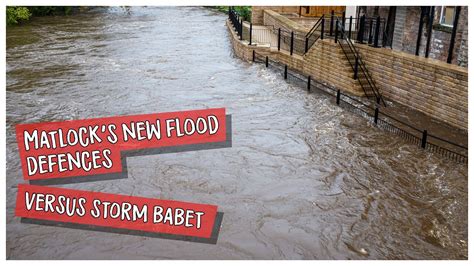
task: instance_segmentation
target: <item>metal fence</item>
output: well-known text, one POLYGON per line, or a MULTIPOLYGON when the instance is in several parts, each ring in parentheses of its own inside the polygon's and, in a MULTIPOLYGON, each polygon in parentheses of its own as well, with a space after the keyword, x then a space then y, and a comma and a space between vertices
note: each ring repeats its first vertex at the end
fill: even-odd
POLYGON ((366 17, 365 15, 361 17, 346 17, 344 12, 340 15, 335 15, 333 11, 331 14, 326 14, 320 17, 306 35, 306 52, 318 39, 331 38, 338 38, 341 33, 341 30, 338 31, 338 27, 337 23, 340 23, 339 28, 342 26, 343 31, 345 32, 349 40, 353 40, 361 44, 366 44, 375 47, 391 47, 392 42, 387 35, 386 30, 386 21, 384 18, 376 17, 366 17))
POLYGON ((353 40, 362 44, 367 44, 376 47, 382 47, 391 46, 391 42, 386 33, 386 23, 385 19, 378 17, 366 17, 365 15, 361 17, 345 17, 345 12, 336 16, 334 12, 321 16, 310 30, 306 33, 304 33, 285 28, 277 28, 273 25, 259 26, 252 25, 252 23, 244 21, 235 10, 229 8, 229 18, 238 34, 240 40, 246 41, 250 45, 266 45, 283 50, 289 51, 291 55, 295 54, 304 55, 319 38, 323 39, 328 37, 337 39, 341 31, 338 32, 338 28, 337 23, 341 23, 344 30, 349 40, 353 40))
POLYGON ((249 22, 244 21, 235 10, 229 8, 228 14, 230 20, 240 39, 241 40, 247 42, 248 45, 258 45, 260 46, 265 45, 282 50, 289 51, 291 55, 295 54, 304 55, 307 50, 307 46, 306 33, 295 32, 284 28, 276 28, 272 26, 256 26, 249 22))
POLYGON ((338 18, 344 25, 345 31, 347 32, 349 39, 355 40, 359 43, 366 44, 376 47, 381 47, 391 46, 391 41, 389 40, 385 30, 386 26, 386 21, 384 18, 376 17, 368 17, 364 16, 360 17, 352 17, 348 17, 338 18))
POLYGON ((253 51, 253 62, 263 63, 269 68, 282 73, 283 78, 301 87, 305 88, 309 91, 313 90, 317 90, 335 98, 336 104, 373 122, 376 126, 389 132, 398 135, 406 141, 431 152, 439 154, 458 163, 468 164, 468 148, 464 146, 442 138, 428 133, 427 130, 423 130, 398 119, 387 113, 379 109, 378 105, 372 102, 365 102, 353 96, 348 95, 334 88, 315 80, 310 76, 306 76, 297 70, 289 68, 288 66, 272 60, 267 56, 253 51))

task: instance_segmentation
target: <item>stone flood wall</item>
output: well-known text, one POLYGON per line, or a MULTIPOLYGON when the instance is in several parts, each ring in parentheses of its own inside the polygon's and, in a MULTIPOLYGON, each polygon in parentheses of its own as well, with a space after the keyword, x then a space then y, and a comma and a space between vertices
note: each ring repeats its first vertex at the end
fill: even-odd
POLYGON ((229 21, 228 26, 231 36, 231 41, 236 55, 240 58, 250 62, 252 59, 252 51, 255 50, 258 54, 267 55, 272 59, 286 65, 291 69, 297 70, 305 75, 311 75, 313 79, 325 83, 329 86, 349 93, 353 95, 362 96, 365 95, 357 81, 353 79, 353 72, 343 52, 339 47, 339 44, 335 44, 333 40, 321 40, 311 47, 311 48, 305 56, 301 56, 294 54, 291 56, 288 51, 273 49, 266 47, 250 46, 245 42, 240 41, 233 29, 229 21), (323 54, 326 56, 321 56, 323 54))
MULTIPOLYGON (((362 58, 381 93, 386 98, 422 112, 434 118, 442 121, 461 129, 467 130, 468 106, 467 100, 468 84, 468 74, 466 68, 448 64, 438 60, 429 59, 383 48, 373 48, 366 45, 356 45, 362 58)), ((333 39, 318 40, 304 56, 295 55, 290 56, 288 52, 283 50, 280 51, 266 47, 249 46, 239 40, 228 21, 228 27, 230 31, 232 45, 237 56, 247 61, 251 61, 253 49, 260 54, 267 55, 272 59, 285 64, 290 68, 295 69, 306 75, 311 75, 313 79, 325 83, 329 86, 354 95, 363 96, 364 94, 358 82, 352 78, 353 72, 339 44, 335 44, 333 39)))
POLYGON ((459 128, 467 130, 468 122, 468 73, 466 68, 450 64, 445 63, 439 60, 429 59, 387 49, 377 48, 370 47, 366 45, 356 45, 369 71, 381 93, 385 97, 422 112, 430 116, 459 128))

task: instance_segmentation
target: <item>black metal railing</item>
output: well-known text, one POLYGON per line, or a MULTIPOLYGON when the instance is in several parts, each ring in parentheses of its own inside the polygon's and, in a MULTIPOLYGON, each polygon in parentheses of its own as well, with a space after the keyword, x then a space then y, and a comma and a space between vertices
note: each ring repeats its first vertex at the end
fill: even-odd
POLYGON ((253 27, 252 23, 242 20, 236 11, 229 7, 228 15, 229 13, 229 18, 240 40, 247 41, 249 45, 260 44, 266 44, 279 50, 284 50, 289 51, 291 55, 295 54, 304 55, 305 51, 305 37, 301 33, 283 28, 276 28, 273 26, 267 26, 265 29, 253 27), (273 36, 265 36, 269 34, 274 34, 277 38, 276 44, 274 42, 273 36), (266 41, 256 40, 256 37, 263 37, 267 39, 266 41))
POLYGON ((356 39, 358 43, 368 44, 374 47, 386 47, 387 44, 390 44, 385 29, 386 24, 386 20, 382 18, 378 17, 369 17, 364 16, 355 19, 356 32, 356 36, 349 35, 351 39, 356 39))
POLYGON ((272 33, 276 35, 277 39, 277 47, 278 51, 283 50, 290 52, 290 55, 296 54, 299 55, 304 55, 306 48, 305 35, 299 32, 295 31, 285 28, 277 28, 273 26, 267 26, 271 31, 272 33))
POLYGON ((241 18, 240 17, 237 12, 229 7, 228 13, 229 17, 229 19, 231 22, 241 41, 243 38, 243 19, 241 18))
POLYGON ((349 38, 344 26, 337 18, 336 20, 336 26, 335 41, 339 43, 353 71, 353 78, 358 81, 365 94, 367 98, 375 97, 377 103, 381 103, 385 106, 387 106, 381 94, 371 76, 362 59, 362 58, 350 39, 349 38))
POLYGON ((316 90, 335 98, 335 103, 340 106, 369 120, 377 127, 399 136, 409 143, 416 145, 422 149, 435 153, 459 163, 468 164, 468 147, 453 142, 429 133, 427 130, 422 130, 399 119, 390 114, 381 107, 375 104, 365 102, 361 99, 344 93, 317 80, 285 65, 273 60, 267 56, 253 51, 253 62, 265 63, 266 67, 271 68, 281 73, 284 79, 301 87, 310 92, 316 90))
MULTIPOLYGON (((302 55, 306 54, 318 39, 324 39, 326 35, 333 37, 336 43, 339 43, 353 71, 353 78, 357 80, 367 98, 375 98, 377 104, 382 104, 387 106, 359 53, 353 44, 351 38, 353 21, 352 17, 345 18, 344 12, 341 18, 332 12, 329 16, 325 15, 321 16, 308 33, 306 33, 303 37, 301 33, 288 30, 284 28, 276 28, 272 26, 271 31, 277 35, 277 50, 288 50, 291 55, 295 54, 302 55), (348 33, 346 30, 346 20, 348 20, 349 26, 348 33), (329 23, 329 27, 325 26, 329 23)), ((229 8, 229 17, 240 39, 247 41, 252 46, 253 27, 251 22, 248 27, 244 27, 244 22, 233 9, 229 8)), ((378 46, 378 37, 380 33, 381 20, 379 16, 376 20, 375 31, 375 37, 371 36, 371 41, 374 46, 378 46)), ((364 26, 361 26, 357 37, 362 40, 362 36, 364 32, 364 26)), ((365 25, 365 15, 359 20, 355 22, 365 25)), ((372 25, 372 21, 368 24, 372 25)))
POLYGON ((376 17, 366 17, 365 15, 361 17, 345 17, 345 12, 338 14, 333 13, 329 14, 326 14, 320 17, 318 21, 314 25, 308 32, 306 36, 308 44, 308 51, 318 39, 323 39, 328 36, 335 37, 336 25, 336 21, 339 21, 342 25, 346 33, 348 38, 362 44, 367 44, 374 47, 385 47, 389 46, 391 49, 392 40, 388 38, 386 30, 386 21, 384 18, 376 17))
POLYGON ((307 53, 312 46, 316 43, 316 41, 324 36, 324 29, 325 19, 322 15, 319 19, 305 36, 305 53, 307 53))
MULTIPOLYGON (((375 18, 362 16, 361 18, 345 17, 345 12, 339 13, 332 12, 331 14, 327 14, 320 17, 309 31, 305 33, 286 28, 277 28, 274 26, 267 26, 277 37, 277 46, 278 50, 285 50, 289 51, 291 55, 295 54, 302 55, 306 54, 309 50, 316 42, 317 40, 329 37, 333 38, 337 38, 336 32, 338 29, 337 23, 339 22, 345 30, 349 40, 355 40, 359 43, 365 44, 366 43, 374 47, 380 47, 380 43, 385 47, 387 40, 384 28, 385 26, 385 20, 379 17, 375 18), (348 29, 346 31, 346 24, 348 29)), ((244 26, 244 21, 234 9, 229 8, 229 18, 240 39, 247 41, 251 46, 255 41, 254 36, 261 31, 263 35, 263 29, 254 29, 252 23, 248 22, 244 26)))

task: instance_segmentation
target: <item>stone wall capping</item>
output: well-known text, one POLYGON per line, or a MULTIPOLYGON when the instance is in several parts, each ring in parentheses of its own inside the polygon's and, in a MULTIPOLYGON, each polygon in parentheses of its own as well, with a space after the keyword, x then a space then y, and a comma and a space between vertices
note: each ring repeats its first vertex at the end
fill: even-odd
POLYGON ((450 72, 454 72, 461 75, 468 75, 468 71, 467 68, 448 63, 438 60, 430 58, 426 58, 422 56, 418 56, 386 48, 376 48, 361 44, 355 43, 354 45, 360 50, 362 49, 369 50, 378 54, 389 56, 397 57, 396 61, 401 62, 405 64, 412 64, 422 66, 427 69, 432 68, 447 70, 450 72))

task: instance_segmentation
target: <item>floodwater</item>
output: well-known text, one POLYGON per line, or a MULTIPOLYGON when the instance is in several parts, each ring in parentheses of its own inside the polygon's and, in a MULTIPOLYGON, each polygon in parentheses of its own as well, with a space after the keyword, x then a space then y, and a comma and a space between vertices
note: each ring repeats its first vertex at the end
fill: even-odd
POLYGON ((467 258, 468 216, 467 167, 424 151, 398 137, 374 127, 365 119, 336 106, 333 100, 288 84, 277 74, 259 65, 248 64, 234 57, 225 23, 226 14, 199 7, 134 7, 127 11, 120 8, 100 9, 71 16, 38 18, 27 24, 7 29, 7 91, 6 95, 7 167, 6 189, 7 207, 6 253, 9 259, 461 259, 467 258), (17 185, 23 182, 14 130, 15 124, 207 108, 224 106, 232 116, 233 146, 229 148, 128 158, 128 179, 57 185, 62 187, 218 205, 224 216, 217 245, 20 223, 14 214, 17 185))

